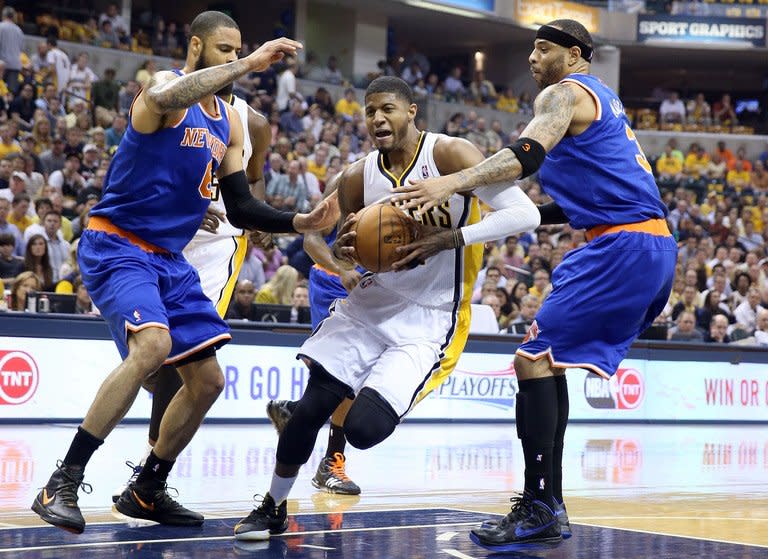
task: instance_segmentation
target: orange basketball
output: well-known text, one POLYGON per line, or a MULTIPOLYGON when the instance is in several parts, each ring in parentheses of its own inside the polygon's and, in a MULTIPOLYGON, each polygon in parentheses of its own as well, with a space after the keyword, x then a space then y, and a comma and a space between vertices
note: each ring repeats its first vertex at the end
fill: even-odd
POLYGON ((395 251, 396 247, 404 246, 414 241, 416 233, 416 221, 407 216, 404 212, 389 204, 375 204, 362 209, 357 216, 358 220, 355 228, 356 234, 354 247, 356 252, 355 259, 360 265, 372 272, 385 272, 390 270, 393 263, 401 259, 403 255, 398 255, 395 251))

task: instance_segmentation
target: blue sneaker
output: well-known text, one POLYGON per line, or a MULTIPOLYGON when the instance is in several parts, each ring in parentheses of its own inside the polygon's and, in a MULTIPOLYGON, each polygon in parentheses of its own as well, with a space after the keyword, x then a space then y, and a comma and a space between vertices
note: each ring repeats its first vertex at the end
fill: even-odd
MULTIPOLYGON (((552 509, 556 516, 560 526, 561 534, 563 539, 568 539, 572 537, 572 533, 566 509, 564 503, 559 503, 555 498, 552 509)), ((488 528, 497 527, 501 519, 488 519, 481 524, 481 528, 487 529, 488 528)))
POLYGON ((542 502, 534 499, 530 493, 525 492, 520 496, 512 499, 513 507, 509 514, 502 519, 494 526, 479 528, 471 531, 470 539, 478 545, 492 551, 511 551, 544 547, 553 547, 558 545, 563 541, 557 516, 549 506, 542 502))

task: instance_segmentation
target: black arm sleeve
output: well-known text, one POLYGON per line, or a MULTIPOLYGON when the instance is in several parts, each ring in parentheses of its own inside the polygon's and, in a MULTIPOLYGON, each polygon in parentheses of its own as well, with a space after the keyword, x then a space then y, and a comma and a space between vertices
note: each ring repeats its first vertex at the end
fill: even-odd
POLYGON ((538 209, 541 216, 541 225, 548 225, 569 223, 569 220, 562 210, 554 201, 546 204, 537 206, 538 209))
POLYGON ((287 212, 276 210, 264 202, 257 200, 251 195, 245 172, 238 171, 220 179, 219 184, 227 215, 227 220, 235 227, 247 229, 253 229, 265 232, 278 233, 296 232, 293 225, 294 212, 287 212))

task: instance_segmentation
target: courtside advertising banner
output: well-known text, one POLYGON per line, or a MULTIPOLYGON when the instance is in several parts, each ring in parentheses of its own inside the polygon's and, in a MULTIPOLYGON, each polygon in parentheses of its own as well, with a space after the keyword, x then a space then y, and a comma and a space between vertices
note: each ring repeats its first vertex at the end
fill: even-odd
MULTIPOLYGON (((768 421, 768 364, 711 362, 652 361, 628 359, 624 361, 615 375, 607 380, 580 369, 572 369, 567 372, 570 402, 570 419, 587 421, 768 421)), ((39 338, 0 338, 0 421, 82 419, 104 378, 121 361, 112 341, 39 338)), ((299 399, 309 378, 308 368, 296 358, 297 348, 229 344, 217 353, 225 379, 225 388, 207 416, 213 419, 240 420, 265 419, 264 405, 271 399, 299 399)), ((415 407, 409 417, 426 420, 514 421, 518 385, 511 354, 467 352, 462 355, 454 372, 443 384, 415 407)), ((151 396, 142 389, 127 418, 148 419, 151 409, 151 396)))
POLYGON ((766 23, 765 19, 748 18, 682 16, 660 15, 639 15, 637 38, 638 42, 696 42, 703 43, 736 44, 745 46, 766 47, 766 23))

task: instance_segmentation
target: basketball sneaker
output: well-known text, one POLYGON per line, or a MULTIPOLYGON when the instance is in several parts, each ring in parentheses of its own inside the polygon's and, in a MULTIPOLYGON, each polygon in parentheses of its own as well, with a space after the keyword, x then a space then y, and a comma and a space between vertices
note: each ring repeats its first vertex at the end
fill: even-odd
POLYGON ((91 493, 92 487, 88 484, 83 482, 84 477, 83 468, 79 466, 67 466, 62 461, 58 461, 56 470, 52 475, 46 485, 36 497, 31 508, 45 521, 55 526, 79 535, 84 531, 85 521, 79 508, 77 491, 81 486, 85 493, 91 493))
POLYGON ((331 457, 326 457, 322 460, 312 481, 314 487, 331 493, 349 495, 359 495, 361 491, 360 487, 349 478, 345 472, 345 456, 341 453, 337 452, 331 457))
POLYGON ((143 462, 136 465, 129 461, 126 461, 125 464, 127 466, 132 470, 132 474, 126 482, 114 490, 112 497, 112 502, 116 503, 125 490, 129 487, 131 483, 135 482, 142 470, 143 462))
POLYGON ((277 507, 269 492, 264 497, 262 503, 236 525, 234 531, 236 540, 251 541, 259 541, 269 539, 270 535, 280 534, 286 531, 288 527, 287 512, 287 500, 277 507))
POLYGON ((266 410, 267 414, 271 422, 277 431, 279 435, 283 433, 285 426, 292 416, 292 411, 290 408, 291 400, 271 400, 267 403, 266 410))
POLYGON ((204 519, 203 515, 187 509, 171 498, 167 491, 167 484, 159 482, 153 483, 139 484, 132 482, 121 495, 114 505, 115 511, 120 515, 134 519, 145 520, 173 526, 202 526, 204 519))
MULTIPOLYGON (((560 503, 554 498, 554 505, 552 509, 556 515, 563 539, 568 539, 573 535, 570 527, 569 520, 564 503, 560 503)), ((500 519, 489 519, 482 523, 481 528, 490 528, 498 526, 500 519)))
POLYGON ((502 519, 494 526, 485 528, 481 527, 471 531, 470 538, 473 542, 489 550, 496 551, 512 551, 526 548, 545 547, 552 547, 562 543, 562 537, 559 523, 554 511, 546 504, 538 500, 534 500, 530 493, 526 492, 520 496, 513 498, 513 507, 509 514, 502 519))

